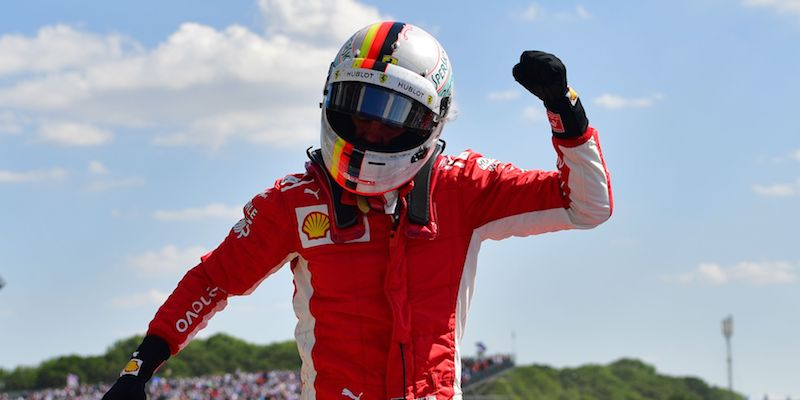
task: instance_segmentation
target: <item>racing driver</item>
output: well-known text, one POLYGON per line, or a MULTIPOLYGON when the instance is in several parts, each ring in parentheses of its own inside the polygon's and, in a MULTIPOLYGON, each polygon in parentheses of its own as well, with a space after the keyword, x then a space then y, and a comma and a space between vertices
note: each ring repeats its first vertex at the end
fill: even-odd
POLYGON ((309 152, 305 172, 287 175, 257 195, 243 207, 244 216, 216 249, 202 257, 198 265, 189 270, 149 324, 146 336, 104 399, 145 399, 145 384, 163 362, 180 351, 217 311, 224 309, 228 296, 250 294, 260 282, 286 264, 290 265, 294 283, 293 308, 298 320, 294 334, 301 360, 302 399, 419 400, 461 399, 461 358, 459 350, 474 285, 480 242, 568 229, 590 229, 607 220, 613 211, 610 182, 595 129, 589 125, 579 97, 567 84, 565 67, 556 56, 541 51, 524 51, 512 71, 514 79, 544 102, 552 132, 552 140, 557 156, 557 171, 524 170, 470 151, 444 156, 441 132, 452 111, 454 85, 452 65, 444 49, 435 38, 415 25, 387 20, 362 28, 346 41, 330 65, 321 102, 321 148, 309 152))

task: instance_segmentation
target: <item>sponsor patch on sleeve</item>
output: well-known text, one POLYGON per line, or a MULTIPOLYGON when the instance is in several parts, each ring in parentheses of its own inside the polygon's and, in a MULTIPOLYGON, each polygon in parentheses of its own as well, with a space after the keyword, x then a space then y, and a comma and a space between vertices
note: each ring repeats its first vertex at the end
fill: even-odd
POLYGON ((559 114, 554 113, 548 110, 547 111, 547 116, 553 132, 558 133, 565 133, 565 130, 563 122, 559 114))
POLYGON ((481 157, 476 160, 477 165, 480 169, 485 170, 490 172, 494 172, 499 164, 499 161, 489 158, 481 157))
POLYGON ((120 374, 120 376, 127 375, 131 375, 138 376, 143 361, 135 358, 131 358, 126 365, 120 374))
POLYGON ((306 185, 315 182, 313 178, 306 176, 299 178, 293 175, 286 175, 281 181, 279 185, 281 193, 299 186, 306 185))

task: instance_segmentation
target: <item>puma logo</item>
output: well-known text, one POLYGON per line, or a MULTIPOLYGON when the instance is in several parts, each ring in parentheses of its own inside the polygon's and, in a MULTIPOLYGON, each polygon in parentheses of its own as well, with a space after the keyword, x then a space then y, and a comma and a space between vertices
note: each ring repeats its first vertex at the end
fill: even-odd
POLYGON ((312 189, 306 188, 304 189, 304 193, 313 195, 318 201, 319 199, 319 193, 320 189, 318 189, 315 191, 310 190, 312 189))
POLYGON ((348 397, 354 400, 361 400, 361 398, 363 394, 363 392, 356 396, 350 390, 346 388, 345 387, 342 391, 341 395, 344 396, 348 397))

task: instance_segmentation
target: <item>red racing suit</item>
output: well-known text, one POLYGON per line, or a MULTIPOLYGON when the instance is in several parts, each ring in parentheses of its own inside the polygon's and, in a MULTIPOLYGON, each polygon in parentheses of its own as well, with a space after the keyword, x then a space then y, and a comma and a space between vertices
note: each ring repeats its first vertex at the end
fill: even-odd
POLYGON ((294 334, 302 361, 302 399, 422 399, 426 400, 461 399, 459 342, 463 335, 473 287, 480 242, 574 228, 589 229, 607 220, 612 212, 611 185, 595 129, 590 126, 582 137, 571 139, 552 139, 558 156, 557 171, 523 170, 467 150, 457 156, 438 156, 432 166, 430 189, 430 224, 413 226, 402 211, 399 216, 373 211, 361 214, 359 223, 348 231, 336 232, 331 216, 330 189, 316 164, 310 164, 305 174, 288 175, 244 206, 244 218, 236 224, 222 243, 186 274, 150 324, 148 333, 166 339, 174 355, 198 332, 215 312, 225 307, 227 296, 249 294, 261 281, 289 262, 294 278, 293 306, 298 320, 294 334))

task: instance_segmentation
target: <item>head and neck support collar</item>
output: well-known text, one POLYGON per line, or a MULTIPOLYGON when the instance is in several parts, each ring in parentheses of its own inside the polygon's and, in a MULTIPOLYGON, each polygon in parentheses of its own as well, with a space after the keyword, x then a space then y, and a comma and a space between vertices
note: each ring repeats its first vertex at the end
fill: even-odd
MULTIPOLYGON (((444 141, 439 140, 430 157, 413 179, 413 187, 406 196, 407 212, 409 221, 412 225, 412 229, 406 233, 415 236, 432 238, 436 236, 437 230, 432 212, 431 201, 432 168, 438 157, 443 152, 445 145, 444 141)), ((332 240, 338 242, 337 237, 346 242, 350 236, 359 237, 363 234, 358 228, 361 213, 357 206, 342 203, 342 197, 345 191, 331 176, 324 164, 320 149, 312 150, 308 148, 307 154, 311 162, 307 164, 307 169, 321 180, 323 188, 329 195, 334 225, 332 231, 332 240), (343 232, 351 229, 355 230, 352 235, 343 232)))

